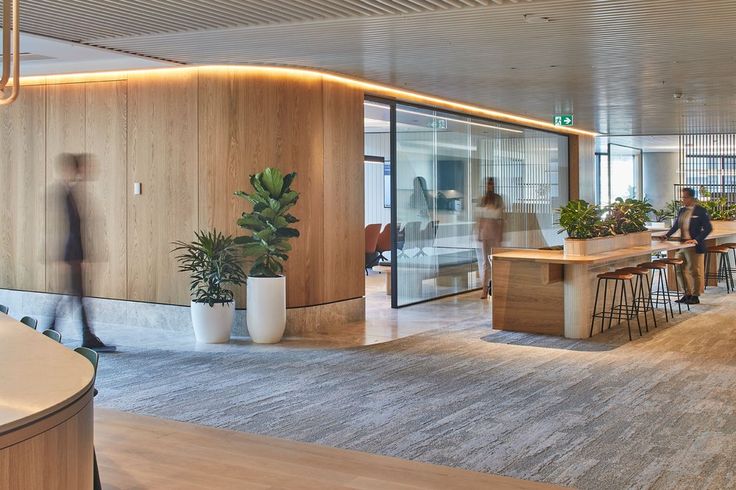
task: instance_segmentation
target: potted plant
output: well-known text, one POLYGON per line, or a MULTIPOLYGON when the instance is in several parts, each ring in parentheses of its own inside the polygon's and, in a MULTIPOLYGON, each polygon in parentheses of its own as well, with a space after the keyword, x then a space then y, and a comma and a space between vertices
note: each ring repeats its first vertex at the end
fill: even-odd
POLYGON ((664 208, 657 210, 653 210, 653 213, 657 222, 664 223, 664 227, 668 227, 672 225, 672 220, 674 220, 678 213, 681 205, 678 201, 673 200, 666 203, 664 208))
POLYGON ((244 284, 246 278, 240 263, 241 259, 240 250, 232 236, 225 236, 216 230, 211 232, 205 231, 195 232, 195 240, 191 242, 175 241, 172 253, 179 253, 176 257, 179 264, 179 271, 189 273, 191 281, 190 287, 191 299, 191 315, 196 341, 206 343, 220 343, 229 342, 235 310, 233 291, 227 288, 244 284))
POLYGON ((646 200, 641 200, 630 198, 625 199, 618 197, 610 204, 605 208, 606 214, 605 222, 610 223, 614 232, 617 236, 617 248, 624 248, 636 246, 648 245, 651 241, 651 232, 647 229, 646 224, 649 214, 653 209, 650 203, 646 200))
POLYGON ((614 234, 612 226, 608 223, 603 221, 601 208, 584 200, 575 200, 569 202, 563 207, 559 209, 560 216, 559 223, 562 228, 558 233, 567 232, 568 236, 564 242, 564 254, 569 255, 587 255, 601 252, 611 247, 609 240, 603 239, 614 234))
POLYGON ((736 219, 736 206, 728 201, 726 197, 711 198, 709 200, 700 202, 700 205, 705 208, 712 220, 719 221, 731 221, 736 219))
POLYGON ((299 237, 299 231, 289 226, 299 221, 288 211, 297 203, 299 194, 290 187, 297 173, 283 174, 275 168, 266 168, 263 172, 250 176, 250 182, 253 189, 252 193, 236 192, 237 195, 247 200, 252 206, 252 212, 244 212, 236 223, 249 234, 235 238, 237 243, 243 247, 244 254, 254 260, 248 274, 247 289, 247 327, 252 340, 257 343, 276 343, 282 338, 286 323, 286 280, 283 274, 283 264, 291 250, 289 239, 299 237))

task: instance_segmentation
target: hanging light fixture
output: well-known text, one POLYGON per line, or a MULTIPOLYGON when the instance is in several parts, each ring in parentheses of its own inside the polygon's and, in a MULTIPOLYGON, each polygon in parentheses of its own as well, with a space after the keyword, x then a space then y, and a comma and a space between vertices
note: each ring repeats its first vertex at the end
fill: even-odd
POLYGON ((19 4, 20 0, 3 0, 2 50, 2 78, 0 78, 0 105, 8 105, 15 101, 18 95, 20 82, 20 41, 19 18, 19 4), (12 87, 9 95, 5 96, 5 90, 11 75, 12 70, 12 87), (12 13, 12 69, 11 66, 11 11, 12 13))

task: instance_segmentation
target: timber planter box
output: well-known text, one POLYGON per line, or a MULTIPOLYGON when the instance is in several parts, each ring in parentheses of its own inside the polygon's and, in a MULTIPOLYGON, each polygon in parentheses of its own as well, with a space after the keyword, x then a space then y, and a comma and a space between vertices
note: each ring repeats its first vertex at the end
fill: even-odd
POLYGON ((635 233, 623 234, 605 237, 600 237, 588 239, 576 239, 566 238, 564 241, 564 254, 567 256, 581 256, 594 255, 615 250, 640 246, 645 246, 651 244, 651 231, 644 231, 635 233))

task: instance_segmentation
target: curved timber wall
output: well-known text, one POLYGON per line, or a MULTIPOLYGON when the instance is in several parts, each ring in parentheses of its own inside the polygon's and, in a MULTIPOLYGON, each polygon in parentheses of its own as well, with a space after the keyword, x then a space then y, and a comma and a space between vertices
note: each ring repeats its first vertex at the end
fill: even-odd
MULTIPOLYGON (((247 204, 232 194, 237 190, 249 190, 248 176, 268 166, 299 173, 294 187, 302 193, 294 214, 301 218, 300 232, 286 270, 288 307, 310 306, 361 297, 364 293, 363 244, 363 90, 313 73, 254 71, 205 67, 39 79, 27 82, 17 103, 0 111, 0 175, 4 175, 4 205, 0 210, 4 230, 0 237, 0 288, 63 293, 66 276, 56 260, 63 232, 53 191, 56 181, 56 157, 63 152, 83 152, 95 155, 95 170, 83 186, 87 254, 86 293, 90 296, 173 304, 189 304, 187 277, 178 272, 170 251, 172 240, 189 240, 197 229, 215 227, 225 232, 238 233, 235 221, 247 204), (133 195, 133 182, 142 182, 142 195, 133 195)), ((237 304, 244 306, 245 294, 240 290, 237 304)))

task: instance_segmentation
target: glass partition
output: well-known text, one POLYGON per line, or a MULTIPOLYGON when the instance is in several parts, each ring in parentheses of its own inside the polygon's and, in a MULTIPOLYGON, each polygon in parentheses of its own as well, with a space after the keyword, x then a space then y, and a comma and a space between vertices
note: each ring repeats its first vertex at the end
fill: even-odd
POLYGON ((567 136, 409 105, 395 104, 395 209, 396 249, 394 306, 401 306, 483 287, 482 271, 490 265, 478 234, 491 236, 485 242, 494 246, 539 248, 563 244, 554 222, 555 210, 568 201, 568 145, 567 136), (488 178, 493 178, 496 198, 484 200, 488 178))
POLYGON ((606 205, 618 197, 625 198, 631 198, 642 199, 642 193, 643 182, 642 173, 642 150, 625 146, 614 144, 608 144, 609 177, 608 182, 609 189, 607 201, 602 200, 601 204, 606 205))

